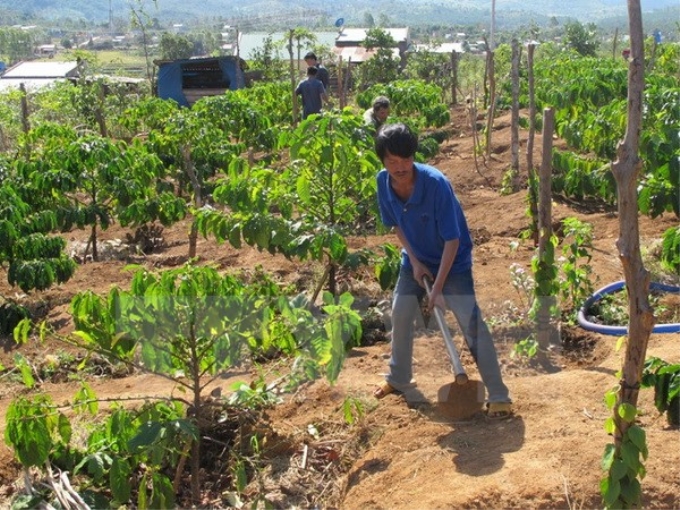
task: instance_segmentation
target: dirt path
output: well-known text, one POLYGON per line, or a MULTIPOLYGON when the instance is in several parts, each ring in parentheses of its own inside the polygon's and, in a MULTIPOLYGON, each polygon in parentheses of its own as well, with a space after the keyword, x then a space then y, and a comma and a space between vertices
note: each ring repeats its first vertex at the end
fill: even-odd
MULTIPOLYGON (((452 380, 443 343, 436 331, 421 331, 415 347, 415 374, 419 392, 407 398, 391 395, 378 403, 371 394, 386 368, 389 344, 383 342, 353 350, 335 387, 320 380, 284 397, 284 402, 268 413, 271 440, 261 482, 249 488, 250 496, 261 489, 277 508, 320 506, 345 509, 554 508, 600 508, 600 459, 605 444, 611 441, 602 427, 608 413, 602 401, 606 391, 618 382, 614 374, 620 367, 620 354, 613 349, 617 338, 588 333, 578 328, 567 329, 571 351, 553 357, 556 369, 552 374, 512 357, 513 344, 528 334, 519 324, 528 306, 512 284, 509 267, 515 263, 529 271, 533 249, 523 243, 513 249, 520 232, 527 226, 525 193, 499 196, 498 187, 510 161, 508 119, 499 119, 493 143, 501 147, 485 165, 475 168, 471 136, 464 127, 464 112, 456 112, 452 135, 433 162, 451 178, 475 236, 474 273, 481 308, 493 331, 505 378, 515 402, 516 415, 507 421, 489 421, 480 414, 468 421, 452 422, 437 413, 437 391, 452 380), (343 404, 348 398, 361 403, 365 412, 356 425, 348 426, 343 419, 343 404), (309 424, 320 430, 320 438, 309 436, 309 424)), ((668 429, 653 407, 651 389, 641 392, 641 423, 646 429, 650 455, 643 484, 645 508, 680 508, 680 432, 668 429)), ((592 276, 595 288, 623 278, 614 243, 620 229, 614 212, 579 208, 565 201, 555 201, 553 215, 555 221, 572 215, 593 225, 592 276)), ((122 271, 124 260, 81 265, 73 281, 35 297, 50 309, 46 317, 68 329, 67 305, 73 293, 86 288, 105 293, 113 284, 125 286, 130 276, 122 271)), ((314 277, 314 268, 251 250, 238 251, 201 239, 198 250, 203 260, 212 262, 225 270, 260 265, 284 281, 308 281, 314 277)), ((100 397, 172 394, 174 390, 168 382, 145 374, 119 379, 94 380, 92 384, 100 397)), ((165 230, 167 250, 142 262, 149 267, 167 267, 182 263, 186 253, 186 224, 165 230)), ((680 334, 652 335, 648 354, 680 363, 680 334)), ((6 340, 1 362, 12 367, 12 356, 19 350, 33 359, 62 352, 59 344, 32 344, 18 348, 6 340)), ((18 470, 6 445, 0 445, 0 496, 15 492, 18 470)), ((655 220, 640 218, 643 247, 652 246, 668 226, 677 225, 677 219, 667 217, 655 220)), ((0 381, 0 427, 4 427, 4 412, 20 387, 8 377, 0 381)), ((44 385, 57 402, 70 400, 76 383, 44 385)), ((359 282, 352 292, 369 294, 376 299, 390 298, 371 283, 359 282)), ((397 240, 386 237, 353 240, 355 247, 397 240)), ((461 356, 472 377, 476 375, 474 364, 464 349, 461 356)), ((125 232, 115 226, 105 233, 110 238, 123 237, 125 232)), ((3 277, 0 292, 13 294, 3 277)), ((82 240, 86 234, 75 231, 74 239, 82 240)), ((228 379, 217 383, 227 387, 228 379)))

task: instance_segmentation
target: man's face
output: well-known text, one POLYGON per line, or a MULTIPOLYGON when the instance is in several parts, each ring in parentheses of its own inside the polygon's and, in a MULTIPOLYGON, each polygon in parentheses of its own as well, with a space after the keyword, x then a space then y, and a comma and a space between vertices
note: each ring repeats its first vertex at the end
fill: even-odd
POLYGON ((376 119, 377 119, 381 122, 385 122, 387 118, 389 115, 390 111, 389 107, 387 108, 379 108, 374 112, 376 119))
POLYGON ((396 185, 406 185, 412 183, 413 175, 414 157, 410 157, 406 158, 394 155, 387 151, 384 158, 383 163, 390 176, 396 185))
POLYGON ((304 59, 308 67, 312 67, 316 65, 316 60, 311 58, 307 58, 305 59, 304 59))

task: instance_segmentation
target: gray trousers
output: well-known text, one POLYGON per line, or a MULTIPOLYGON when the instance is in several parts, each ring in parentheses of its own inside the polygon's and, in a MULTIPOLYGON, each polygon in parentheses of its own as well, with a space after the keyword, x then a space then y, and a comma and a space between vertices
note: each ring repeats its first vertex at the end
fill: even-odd
MULTIPOLYGON (((443 293, 447 306, 454 314, 477 366, 488 394, 488 402, 510 402, 509 392, 502 379, 495 346, 488 327, 483 318, 476 300, 472 271, 451 274, 444 285, 443 293)), ((411 386, 414 327, 415 318, 421 313, 420 303, 426 292, 414 279, 412 269, 402 266, 393 296, 392 311, 392 349, 386 381, 396 389, 402 391, 411 386)))

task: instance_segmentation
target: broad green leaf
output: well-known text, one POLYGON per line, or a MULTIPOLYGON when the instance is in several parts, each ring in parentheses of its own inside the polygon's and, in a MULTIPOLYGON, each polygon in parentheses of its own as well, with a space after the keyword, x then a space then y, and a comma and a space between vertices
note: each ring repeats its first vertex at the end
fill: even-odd
POLYGON ((86 345, 90 345, 93 346, 98 344, 96 343, 94 339, 88 332, 80 330, 77 330, 72 333, 75 336, 79 337, 84 341, 86 345))
POLYGON ((100 480, 104 477, 105 469, 105 460, 103 455, 99 452, 88 455, 86 464, 87 466, 87 472, 96 480, 100 480))
POLYGON ((354 417, 352 411, 352 407, 351 403, 349 399, 345 399, 343 403, 343 411, 344 419, 347 424, 352 425, 354 422, 354 417))
POLYGON ((627 336, 623 335, 618 338, 615 347, 615 351, 618 352, 620 351, 627 339, 627 336))
POLYGON ((626 465, 621 459, 616 459, 613 463, 610 470, 610 475, 613 480, 621 480, 626 474, 628 470, 626 465))
POLYGON ((338 304, 342 306, 350 309, 354 301, 354 297, 350 292, 346 292, 340 295, 338 304))
POLYGON ((63 413, 59 413, 57 427, 63 444, 68 444, 70 441, 72 433, 72 429, 70 421, 63 413))
POLYGON ((148 422, 143 424, 139 429, 137 435, 132 438, 128 443, 128 448, 133 451, 139 448, 142 448, 150 446, 156 442, 163 428, 162 424, 158 422, 148 422))
POLYGON ((637 473, 641 465, 639 458, 640 452, 637 447, 633 444, 629 442, 625 442, 620 446, 621 458, 623 461, 632 472, 637 473))
POLYGON ((637 425, 632 425, 627 431, 627 435, 631 442, 636 446, 638 450, 642 453, 643 459, 646 459, 648 452, 646 442, 646 433, 644 429, 637 425))
POLYGON ((615 504, 619 497, 621 489, 621 486, 618 480, 614 480, 610 477, 602 479, 600 486, 604 501, 608 508, 612 508, 615 504))
POLYGON ((606 418, 605 422, 604 423, 604 428, 607 434, 613 435, 614 434, 616 430, 616 426, 614 418, 610 416, 610 417, 606 418))
POLYGON ((601 465, 603 471, 609 471, 614 461, 615 456, 616 448, 614 444, 605 444, 605 450, 602 458, 601 465))
POLYGON ((175 494, 170 479, 162 473, 154 472, 152 475, 152 494, 149 502, 150 508, 163 509, 170 509, 175 507, 175 494))
POLYGON ((148 502, 148 494, 147 489, 149 481, 149 475, 147 471, 142 477, 140 481, 137 499, 137 506, 139 510, 149 510, 148 502))
POLYGON ((626 479, 625 483, 621 483, 620 497, 626 505, 625 508, 638 508, 642 494, 639 481, 636 478, 626 479))
POLYGON ((129 464, 126 460, 119 457, 115 457, 110 468, 109 481, 112 495, 116 501, 123 503, 127 502, 130 498, 132 488, 130 482, 132 470, 129 464))
POLYGON ((35 385, 35 380, 33 376, 33 369, 24 356, 20 354, 16 354, 14 358, 15 360, 15 366, 19 369, 21 376, 23 384, 28 388, 33 388, 35 385))
POLYGON ((30 319, 26 318, 21 320, 13 330, 13 335, 14 341, 18 344, 24 344, 28 341, 28 336, 30 332, 32 324, 30 319))
POLYGON ((619 416, 625 421, 629 423, 633 422, 637 415, 637 409, 632 405, 627 403, 623 403, 619 405, 617 411, 619 416))
POLYGON ((606 405, 608 409, 614 408, 618 398, 619 387, 618 386, 614 388, 605 393, 604 400, 606 405))

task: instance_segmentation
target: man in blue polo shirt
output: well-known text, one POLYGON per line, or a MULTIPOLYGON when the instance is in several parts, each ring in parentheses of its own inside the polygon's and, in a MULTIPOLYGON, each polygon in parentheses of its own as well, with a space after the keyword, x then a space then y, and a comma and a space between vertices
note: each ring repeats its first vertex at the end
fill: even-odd
POLYGON ((302 118, 304 119, 313 114, 317 114, 321 113, 324 101, 328 102, 328 97, 322 83, 316 78, 318 71, 315 67, 310 66, 307 70, 307 78, 299 82, 294 93, 301 96, 303 109, 302 118))
POLYGON ((507 417, 513 412, 508 390, 503 382, 493 340, 476 301, 472 271, 472 241, 465 216, 451 184, 445 176, 434 167, 413 162, 418 145, 417 136, 404 124, 384 125, 375 138, 376 151, 385 168, 377 174, 379 209, 383 223, 394 230, 403 247, 400 271, 393 297, 392 312, 392 350, 389 364, 390 372, 374 394, 379 399, 390 393, 403 391, 411 386, 414 322, 426 291, 423 285, 423 278, 428 276, 433 281, 429 304, 431 310, 436 306, 443 310, 452 309, 476 363, 488 393, 487 414, 495 418, 507 417))

